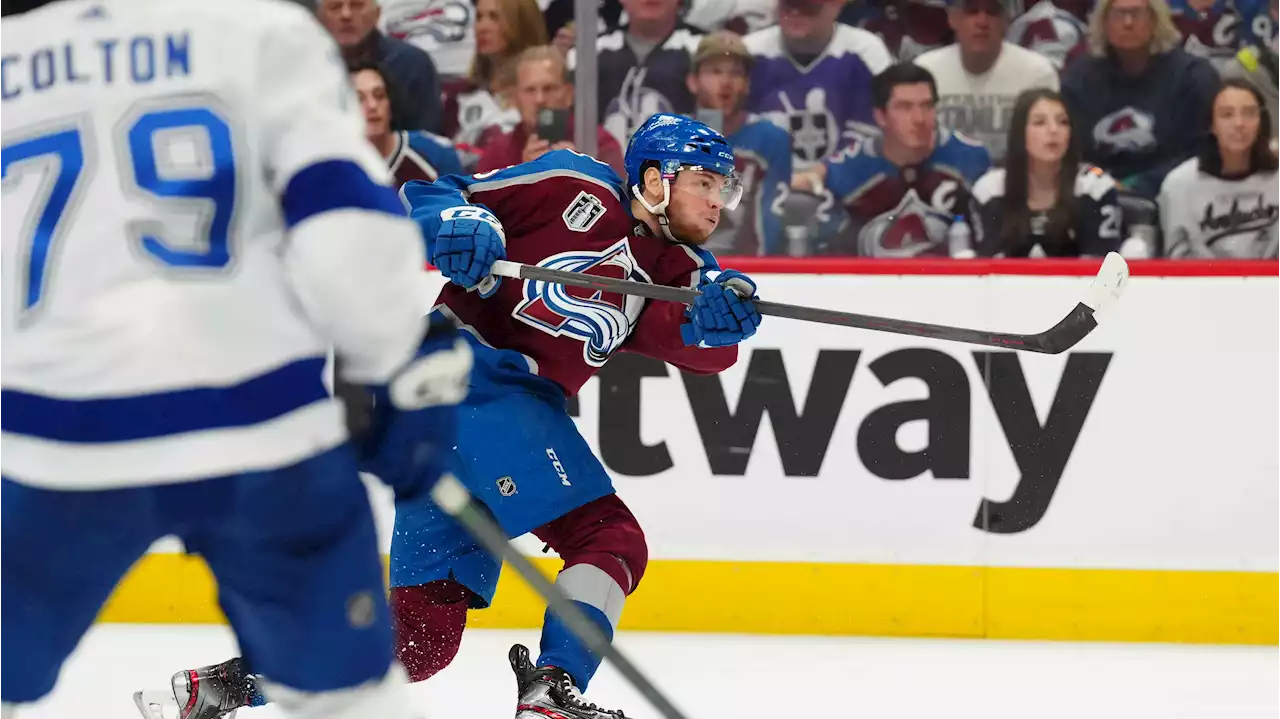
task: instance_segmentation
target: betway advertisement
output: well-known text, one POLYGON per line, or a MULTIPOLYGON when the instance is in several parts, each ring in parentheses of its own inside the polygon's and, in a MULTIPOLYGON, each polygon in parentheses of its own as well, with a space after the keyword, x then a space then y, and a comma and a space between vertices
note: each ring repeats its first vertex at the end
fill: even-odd
MULTIPOLYGON (((691 376, 647 358, 620 353, 586 386, 573 406, 580 428, 610 471, 620 494, 642 521, 654 558, 904 564, 1276 571, 1280 474, 1277 451, 1280 350, 1280 287, 1273 277, 1134 277, 1120 302, 1089 337, 1067 354, 1036 355, 771 318, 742 349, 739 364, 719 376, 691 376)), ((779 301, 931 322, 1024 333, 1045 330, 1074 307, 1090 277, 770 275, 759 276, 762 297, 779 301)), ((377 504, 385 535, 391 510, 384 493, 377 504)), ((432 275, 423 291, 427 303, 441 280, 432 275)))

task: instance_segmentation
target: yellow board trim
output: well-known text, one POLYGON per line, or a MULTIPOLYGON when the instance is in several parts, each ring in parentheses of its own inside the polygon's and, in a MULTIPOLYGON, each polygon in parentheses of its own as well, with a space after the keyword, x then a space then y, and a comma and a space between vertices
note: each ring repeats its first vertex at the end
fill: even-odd
MULTIPOLYGON (((1269 572, 1010 568, 949 566, 652 560, 639 591, 629 599, 620 628, 634 630, 790 634, 983 637, 1009 639, 1214 643, 1280 645, 1280 574, 1269 572)), ((130 571, 101 613, 99 621, 154 623, 223 623, 212 578, 202 559, 176 554, 148 554, 130 571)), ((505 571, 492 608, 471 612, 470 627, 525 628, 540 626, 544 606, 513 571, 505 571)), ((559 568, 558 559, 533 560, 549 576, 559 568)))

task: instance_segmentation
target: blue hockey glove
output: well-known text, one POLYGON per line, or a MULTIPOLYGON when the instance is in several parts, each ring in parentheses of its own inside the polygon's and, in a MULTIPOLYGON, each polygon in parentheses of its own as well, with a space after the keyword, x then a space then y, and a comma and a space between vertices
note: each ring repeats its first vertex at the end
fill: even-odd
POLYGON ((476 288, 485 299, 496 292, 501 278, 490 275, 494 262, 505 258, 505 235, 501 222, 483 205, 461 205, 443 210, 440 215, 441 224, 431 245, 429 260, 452 282, 468 289, 476 288))
POLYGON ((449 320, 435 316, 416 355, 386 385, 371 387, 372 405, 363 427, 353 434, 360 470, 377 476, 395 491, 397 500, 410 499, 429 491, 449 467, 455 436, 456 406, 466 397, 472 363, 471 347, 449 320))
POLYGON ((746 275, 735 270, 728 270, 719 273, 714 279, 704 282, 699 288, 701 293, 686 312, 687 322, 681 326, 681 336, 685 346, 716 347, 735 345, 755 334, 761 321, 761 315, 750 300, 757 299, 755 283, 746 275))

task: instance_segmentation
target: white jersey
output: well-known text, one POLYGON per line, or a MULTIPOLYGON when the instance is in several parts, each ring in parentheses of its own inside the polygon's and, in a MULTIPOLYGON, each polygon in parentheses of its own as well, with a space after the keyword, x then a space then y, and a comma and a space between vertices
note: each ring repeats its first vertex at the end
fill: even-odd
POLYGON ((70 0, 3 21, 3 406, 2 463, 5 478, 55 489, 88 489, 175 482, 286 466, 336 446, 347 438, 340 405, 324 389, 323 370, 330 347, 344 360, 344 377, 354 382, 383 382, 414 353, 423 329, 419 286, 424 250, 419 234, 389 187, 387 166, 363 137, 363 123, 335 45, 307 11, 293 4, 262 0, 135 0, 125 3, 70 0))
POLYGON ((1240 179, 1224 179, 1201 170, 1199 158, 1191 158, 1172 170, 1163 181, 1159 198, 1159 204, 1166 254, 1171 257, 1211 259, 1220 258, 1261 259, 1277 257, 1277 220, 1280 215, 1280 185, 1275 172, 1258 172, 1240 179))

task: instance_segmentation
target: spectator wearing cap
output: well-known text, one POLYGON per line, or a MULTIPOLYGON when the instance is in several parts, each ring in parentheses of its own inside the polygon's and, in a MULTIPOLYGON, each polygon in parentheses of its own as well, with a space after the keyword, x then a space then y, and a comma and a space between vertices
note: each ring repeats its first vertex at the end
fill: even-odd
POLYGON ((348 66, 377 64, 390 84, 394 86, 400 99, 393 124, 401 129, 439 132, 441 116, 441 95, 439 78, 431 57, 421 49, 383 34, 377 28, 381 10, 377 0, 319 0, 316 9, 317 18, 339 45, 343 59, 348 66))
MULTIPOLYGON (((515 77, 514 102, 520 114, 521 122, 511 130, 495 137, 486 144, 475 168, 475 172, 484 172, 534 160, 549 151, 559 149, 577 150, 572 141, 574 135, 573 112, 573 87, 569 81, 565 60, 559 50, 549 44, 526 49, 513 61, 515 77)), ((622 176, 626 173, 621 145, 601 126, 597 131, 597 159, 609 165, 622 176)))
POLYGON ((1003 164, 1009 123, 1017 97, 1025 90, 1037 88, 1058 89, 1058 74, 1052 62, 1040 54, 1005 41, 1007 15, 1001 0, 951 0, 948 15, 949 24, 955 35, 956 43, 927 52, 915 59, 915 63, 930 71, 937 84, 939 121, 942 126, 969 136, 987 147, 995 164, 1003 164))
POLYGON ((721 223, 706 244, 707 249, 721 255, 764 255, 785 253, 781 217, 791 178, 790 139, 786 132, 772 123, 747 113, 745 105, 749 89, 749 75, 753 58, 740 37, 730 31, 718 31, 703 38, 699 43, 688 79, 689 88, 697 103, 696 117, 721 132, 733 146, 736 170, 743 187, 743 198, 734 210, 721 209, 721 223))
POLYGON ((1062 78, 1062 93, 1081 139, 1084 160, 1096 164, 1118 180, 1123 188, 1153 201, 1166 174, 1194 154, 1208 134, 1213 99, 1220 82, 1217 72, 1207 61, 1184 52, 1166 0, 1100 0, 1090 22, 1089 54, 1069 63, 1062 78))
POLYGON ((756 59, 752 69, 747 109, 764 116, 791 135, 793 158, 796 168, 810 168, 865 135, 874 133, 871 78, 891 64, 892 58, 883 41, 874 34, 836 21, 846 0, 779 0, 778 25, 746 35, 743 42, 756 59))

